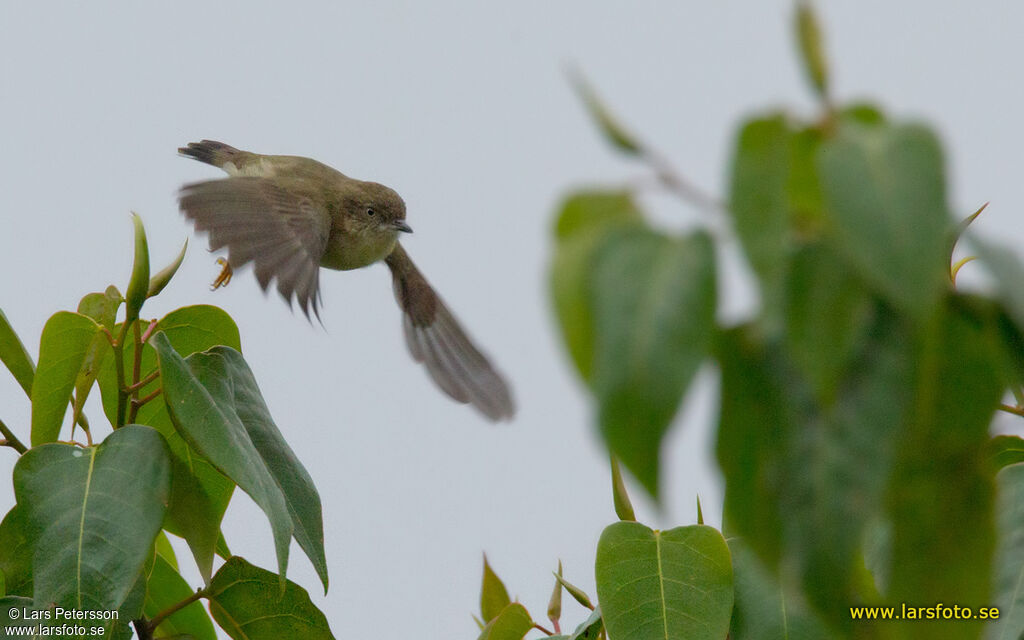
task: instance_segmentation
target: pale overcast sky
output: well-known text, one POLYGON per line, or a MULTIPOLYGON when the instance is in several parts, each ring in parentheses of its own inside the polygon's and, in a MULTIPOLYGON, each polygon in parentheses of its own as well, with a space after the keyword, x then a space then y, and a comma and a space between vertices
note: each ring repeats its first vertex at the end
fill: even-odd
MULTIPOLYGON (((339 637, 474 638, 482 550, 513 593, 542 620, 557 558, 563 559, 567 578, 593 592, 593 550, 602 527, 613 520, 605 456, 593 433, 590 407, 555 335, 546 286, 552 208, 575 185, 623 182, 642 173, 604 146, 568 87, 564 71, 571 62, 583 70, 621 119, 670 157, 681 172, 710 192, 722 194, 729 148, 740 116, 769 106, 812 107, 793 54, 790 2, 483 2, 230 2, 127 3, 105 12, 96 4, 5 2, 0 9, 0 175, 0 305, 35 357, 46 317, 113 282, 123 289, 131 266, 131 210, 144 218, 155 269, 170 261, 186 237, 192 238, 187 259, 169 289, 144 310, 151 317, 196 302, 220 305, 238 321, 244 352, 279 425, 322 493, 331 590, 325 598, 309 563, 294 544, 289 577, 307 588, 339 637), (312 156, 352 176, 387 183, 404 196, 414 233, 405 246, 468 328, 513 382, 520 412, 513 423, 495 427, 441 395, 406 353, 386 268, 322 274, 324 330, 260 293, 252 274, 243 271, 225 291, 208 291, 217 267, 177 210, 174 193, 183 182, 220 177, 216 169, 175 156, 176 147, 201 138, 217 139, 251 151, 312 156)), ((962 215, 991 200, 978 229, 1021 247, 1022 170, 1022 10, 1016 2, 876 1, 820 3, 838 97, 880 97, 892 114, 925 119, 939 128, 949 156, 952 205, 962 215)), ((636 494, 641 520, 662 528, 694 522, 694 496, 700 493, 708 523, 719 525, 721 490, 710 441, 715 374, 709 369, 669 438, 662 512, 636 494)), ((237 491, 223 529, 234 552, 274 569, 269 525, 245 495, 237 491)), ((28 402, 9 376, 0 375, 0 417, 27 440, 28 402)), ((692 225, 700 215, 668 198, 646 198, 655 218, 670 229, 692 225)), ((752 305, 740 270, 725 275, 724 315, 734 318, 752 305)), ((15 452, 2 450, 0 476, 9 478, 15 452)), ((10 481, 2 482, 0 509, 14 503, 10 481)), ((567 600, 566 625, 574 625, 584 614, 567 600)))

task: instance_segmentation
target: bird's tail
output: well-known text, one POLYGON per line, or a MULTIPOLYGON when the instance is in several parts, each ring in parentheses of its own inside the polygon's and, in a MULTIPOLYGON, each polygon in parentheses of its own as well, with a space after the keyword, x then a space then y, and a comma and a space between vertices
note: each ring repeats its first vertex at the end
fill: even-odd
POLYGON ((199 142, 191 142, 185 147, 178 148, 178 152, 183 155, 217 167, 222 168, 224 164, 232 160, 235 155, 242 153, 240 150, 220 142, 209 140, 203 140, 199 142))

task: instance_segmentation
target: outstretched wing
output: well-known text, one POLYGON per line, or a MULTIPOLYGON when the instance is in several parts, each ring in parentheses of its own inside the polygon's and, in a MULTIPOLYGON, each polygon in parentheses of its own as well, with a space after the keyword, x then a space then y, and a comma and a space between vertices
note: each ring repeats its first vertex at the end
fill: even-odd
POLYGON ((477 349, 440 298, 416 267, 400 245, 396 245, 394 251, 384 260, 392 272, 395 297, 403 311, 403 328, 408 348, 416 361, 424 363, 432 379, 449 396, 459 402, 471 404, 493 421, 512 418, 515 410, 509 386, 484 355, 477 349))
POLYGON ((232 268, 239 268, 253 261, 255 274, 261 287, 266 291, 272 279, 276 280, 276 288, 289 305, 295 298, 308 318, 310 306, 318 317, 320 303, 319 278, 320 262, 325 252, 331 226, 330 216, 323 204, 303 192, 299 180, 278 178, 235 177, 185 185, 179 193, 180 210, 194 223, 196 230, 209 232, 209 246, 213 250, 228 247, 228 261, 232 268))

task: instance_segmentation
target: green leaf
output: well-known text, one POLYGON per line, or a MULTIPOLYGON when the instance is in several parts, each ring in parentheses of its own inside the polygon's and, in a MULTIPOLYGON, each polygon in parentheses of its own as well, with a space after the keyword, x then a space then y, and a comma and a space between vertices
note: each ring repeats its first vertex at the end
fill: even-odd
POLYGON ((926 317, 935 306, 948 280, 947 235, 951 224, 946 202, 944 167, 940 143, 928 129, 913 125, 874 127, 843 124, 835 136, 824 143, 819 154, 819 167, 827 210, 831 216, 838 245, 864 278, 894 305, 919 319, 926 317))
POLYGON ((591 379, 594 350, 593 315, 590 302, 594 255, 603 243, 624 229, 642 225, 642 215, 636 206, 630 193, 623 191, 582 191, 573 194, 565 200, 560 208, 555 227, 555 236, 558 242, 550 270, 550 287, 555 311, 568 352, 584 382, 591 379))
POLYGON ((169 493, 170 463, 166 445, 157 432, 144 426, 129 425, 114 432, 99 445, 85 449, 70 445, 52 444, 35 447, 20 458, 14 469, 14 486, 19 508, 25 510, 27 536, 33 541, 34 600, 80 610, 115 610, 122 606, 152 553, 153 543, 159 531, 169 493))
POLYGON ((197 372, 175 351, 165 333, 159 331, 149 340, 158 353, 164 399, 176 430, 194 451, 210 462, 213 466, 249 494, 267 515, 273 532, 280 576, 283 584, 287 568, 288 546, 294 530, 286 499, 237 414, 233 409, 234 399, 229 378, 213 379, 204 384, 197 372))
POLYGON ((675 238, 639 229, 620 235, 604 246, 595 260, 592 291, 595 326, 594 391, 599 403, 599 418, 602 434, 611 450, 654 497, 658 495, 659 447, 685 392, 709 350, 715 324, 715 259, 711 239, 701 231, 685 238, 675 238))
POLYGON ((174 570, 178 571, 179 569, 175 552, 167 536, 165 531, 161 531, 158 535, 155 541, 155 554, 161 558, 174 570))
POLYGON ((836 400, 826 408, 817 404, 813 393, 779 348, 760 344, 746 327, 723 334, 718 350, 722 371, 721 407, 717 456, 726 478, 725 510, 731 533, 738 532, 771 570, 776 571, 785 555, 783 565, 796 569, 806 595, 838 627, 852 623, 834 603, 857 604, 861 599, 858 567, 863 530, 882 505, 896 451, 911 404, 912 353, 911 339, 897 317, 879 311, 866 340, 840 385, 836 400))
POLYGON ((128 287, 125 294, 126 312, 125 322, 130 323, 139 317, 139 313, 146 298, 149 290, 150 270, 150 264, 146 234, 141 218, 133 212, 132 219, 134 227, 135 248, 132 272, 128 287))
POLYGON ((231 348, 220 346, 188 357, 186 361, 201 384, 209 391, 221 410, 228 415, 234 414, 283 495, 294 529, 295 539, 306 553, 317 572, 326 592, 328 585, 327 565, 325 557, 321 502, 312 478, 290 448, 271 417, 252 373, 241 354, 231 348))
MULTIPOLYGON (((190 448, 174 428, 163 401, 147 403, 139 412, 135 422, 155 427, 166 440, 172 452, 172 490, 165 527, 170 532, 185 538, 188 543, 203 578, 208 582, 212 574, 213 559, 220 535, 220 524, 234 489, 234 484, 213 467, 207 460, 190 448)), ((221 344, 239 349, 239 333, 236 325, 227 313, 215 306, 197 305, 176 309, 159 320, 158 326, 166 335, 177 352, 183 357, 221 344)), ((98 378, 103 397, 104 409, 110 419, 114 419, 117 403, 117 382, 113 362, 107 359, 98 378)), ((143 348, 141 371, 143 377, 157 367, 156 353, 147 343, 143 348)), ((132 362, 134 347, 130 340, 125 346, 125 361, 132 362)), ((160 387, 157 381, 141 389, 140 394, 145 395, 160 387)), ((221 555, 226 558, 230 555, 224 546, 221 555)))
POLYGON ((306 590, 290 581, 286 581, 283 595, 279 577, 270 572, 252 565, 238 557, 233 557, 214 574, 210 587, 210 611, 215 621, 235 640, 277 640, 283 638, 300 638, 304 640, 334 639, 325 616, 311 601, 306 590))
MULTIPOLYGON (((943 314, 938 314, 922 337, 923 352, 916 378, 914 406, 897 455, 888 500, 889 516, 893 524, 891 577, 888 596, 891 602, 951 602, 975 608, 990 604, 990 570, 995 541, 991 469, 984 456, 989 426, 1004 389, 998 365, 999 340, 995 328, 967 312, 956 296, 943 314), (951 523, 969 523, 969 526, 951 526, 951 523)), ((914 632, 935 639, 973 637, 980 629, 980 621, 962 621, 952 626, 935 621, 912 621, 914 632)))
POLYGON ((798 591, 787 591, 782 588, 776 576, 761 564, 754 553, 738 538, 727 539, 731 554, 735 586, 735 597, 729 634, 730 638, 749 640, 775 640, 782 637, 791 640, 837 640, 841 638, 815 615, 798 591))
POLYGON ((116 314, 123 301, 123 297, 115 286, 111 285, 103 292, 96 292, 88 294, 82 298, 78 306, 77 313, 91 318, 98 324, 113 332, 116 322, 116 314))
MULTIPOLYGON (((184 600, 193 595, 194 591, 171 564, 163 556, 157 554, 147 585, 144 608, 144 615, 151 620, 159 613, 184 600)), ((164 619, 157 629, 159 636, 172 636, 186 633, 196 640, 216 640, 217 636, 212 623, 201 602, 197 601, 190 604, 164 619)))
POLYGON ((584 104, 590 116, 606 139, 614 148, 628 155, 639 155, 643 153, 643 149, 639 142, 635 140, 613 116, 581 73, 574 72, 570 74, 570 79, 579 97, 584 104))
POLYGON ((30 356, 4 314, 0 309, 0 359, 5 365, 28 396, 31 397, 31 389, 35 372, 35 366, 30 356))
POLYGON ((512 603, 503 608, 484 628, 478 636, 478 640, 521 640, 533 626, 532 620, 527 610, 520 603, 512 603))
POLYGON ((837 392, 839 383, 848 366, 858 344, 863 339, 871 321, 874 302, 871 295, 831 247, 824 243, 815 243, 803 247, 794 254, 786 281, 785 328, 786 346, 794 361, 814 388, 822 404, 831 404, 837 392))
POLYGON ((987 445, 986 456, 991 462, 992 469, 997 472, 1004 467, 1012 465, 1017 463, 1024 462, 1024 439, 1018 436, 999 435, 992 438, 987 445))
POLYGON ((52 315, 45 325, 41 336, 39 365, 32 386, 31 397, 32 401, 31 442, 33 446, 55 441, 58 437, 76 379, 86 357, 93 339, 100 330, 100 325, 90 318, 80 314, 62 311, 52 315))
MULTIPOLYGON (((75 393, 73 411, 75 419, 80 415, 105 358, 110 350, 110 341, 103 332, 97 332, 93 337, 75 381, 75 393)), ((111 333, 114 331, 116 323, 115 317, 118 309, 123 300, 116 287, 111 286, 103 293, 89 293, 81 300, 78 307, 78 313, 90 317, 99 325, 111 333)))
POLYGON ((596 607, 591 613, 585 621, 580 624, 568 638, 568 640, 597 640, 601 638, 601 634, 604 629, 602 615, 600 607, 596 607))
POLYGON ((148 298, 156 296, 163 290, 173 277, 182 263, 185 256, 188 243, 187 237, 182 248, 175 260, 151 278, 149 284, 146 297, 148 298))
POLYGON ((32 563, 32 544, 27 528, 26 511, 16 505, 6 515, 0 525, 0 573, 4 574, 6 595, 31 597, 33 592, 32 563))
POLYGON ((817 19, 809 2, 804 1, 798 4, 796 15, 796 27, 797 39, 803 68, 808 80, 818 96, 823 100, 827 100, 829 83, 828 72, 820 28, 817 19))
POLYGON ((998 521, 999 543, 995 558, 995 592, 991 603, 1001 611, 998 620, 986 629, 986 638, 993 640, 1012 640, 1024 637, 1024 464, 1018 463, 1003 468, 996 477, 998 500, 996 511, 998 521))
POLYGON ((486 623, 494 619, 511 602, 504 584, 490 566, 485 553, 484 559, 480 600, 481 614, 482 620, 486 623))
POLYGON ((731 162, 730 208, 735 224, 735 229, 751 266, 760 280, 762 304, 766 318, 776 318, 779 314, 789 250, 790 222, 790 156, 791 132, 786 117, 780 113, 750 120, 740 130, 731 162))
POLYGON ((604 625, 610 638, 675 640, 722 639, 728 632, 733 600, 733 574, 729 550, 720 533, 709 526, 695 525, 658 532, 638 523, 619 522, 606 527, 601 536, 596 555, 595 576, 604 625))

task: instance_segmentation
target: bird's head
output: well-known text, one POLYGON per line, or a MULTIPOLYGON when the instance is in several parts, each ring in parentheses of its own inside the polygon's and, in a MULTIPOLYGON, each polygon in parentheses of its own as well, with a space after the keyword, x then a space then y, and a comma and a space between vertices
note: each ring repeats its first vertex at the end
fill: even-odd
POLYGON ((392 189, 379 183, 365 182, 359 185, 359 193, 351 202, 348 212, 353 226, 361 233, 381 237, 396 238, 400 232, 411 233, 413 229, 405 222, 406 210, 404 200, 392 189))

